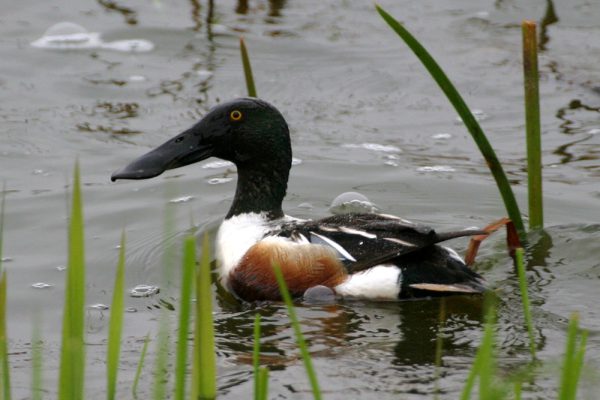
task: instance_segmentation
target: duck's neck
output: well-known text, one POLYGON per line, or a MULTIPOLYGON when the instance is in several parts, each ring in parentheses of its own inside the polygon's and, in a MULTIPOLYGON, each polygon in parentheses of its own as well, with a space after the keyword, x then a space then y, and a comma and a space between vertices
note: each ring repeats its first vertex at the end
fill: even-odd
POLYGON ((291 157, 278 160, 271 159, 264 163, 237 164, 238 178, 235 196, 230 209, 225 219, 238 215, 246 213, 264 213, 270 219, 277 219, 284 216, 282 209, 282 203, 286 193, 287 185, 291 163, 291 157))

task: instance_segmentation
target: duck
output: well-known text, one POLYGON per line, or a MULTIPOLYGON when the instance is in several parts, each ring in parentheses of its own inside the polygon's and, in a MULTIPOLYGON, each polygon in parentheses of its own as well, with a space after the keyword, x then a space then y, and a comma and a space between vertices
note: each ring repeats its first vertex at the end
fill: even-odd
POLYGON ((213 106, 196 124, 113 173, 110 180, 153 178, 170 169, 179 168, 214 157, 234 163, 237 169, 237 184, 232 203, 216 234, 216 259, 219 281, 224 288, 243 301, 282 300, 273 265, 279 266, 291 295, 297 299, 320 289, 340 299, 387 301, 454 295, 477 295, 488 291, 488 285, 482 276, 467 266, 457 252, 441 243, 450 239, 487 234, 474 228, 439 233, 432 228, 397 216, 377 213, 351 213, 306 220, 286 215, 282 208, 292 164, 292 152, 289 128, 281 112, 271 104, 258 98, 239 98, 213 106))

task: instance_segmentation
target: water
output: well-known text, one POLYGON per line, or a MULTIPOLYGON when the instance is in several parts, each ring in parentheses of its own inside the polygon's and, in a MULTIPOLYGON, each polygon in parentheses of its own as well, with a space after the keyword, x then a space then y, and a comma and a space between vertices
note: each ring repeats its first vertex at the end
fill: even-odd
MULTIPOLYGON (((445 229, 483 225, 505 214, 495 186, 477 149, 452 108, 415 58, 374 12, 372 2, 251 2, 247 13, 236 13, 235 1, 219 1, 215 11, 218 22, 207 35, 205 4, 198 11, 193 2, 130 2, 105 9, 102 2, 36 2, 29 0, 4 4, 0 27, 0 158, 7 189, 3 265, 9 272, 8 320, 15 398, 28 397, 31 329, 37 309, 45 342, 45 398, 55 397, 65 274, 56 267, 66 265, 66 231, 69 184, 75 158, 80 158, 86 219, 87 306, 110 304, 121 229, 127 231, 127 288, 143 283, 162 290, 151 297, 128 297, 124 331, 121 397, 127 395, 146 333, 156 334, 158 310, 177 302, 179 260, 163 257, 165 247, 172 246, 176 255, 190 226, 212 233, 229 207, 235 186, 235 169, 214 159, 165 174, 150 181, 109 182, 111 172, 196 122, 212 104, 245 94, 237 37, 243 33, 249 48, 259 95, 279 107, 290 125, 296 159, 284 208, 294 216, 312 218, 328 215, 332 200, 341 193, 358 191, 383 211, 445 229), (108 43, 142 40, 154 46, 148 52, 118 51, 108 48, 41 49, 30 45, 60 21, 75 23, 108 43), (172 213, 174 229, 165 229, 164 214, 172 213), (45 291, 30 288, 36 282, 53 286, 45 291)), ((562 3, 514 1, 427 1, 383 1, 382 6, 405 23, 441 63, 472 109, 481 111, 482 125, 504 164, 522 207, 526 204, 520 22, 524 17, 546 21, 540 34, 544 51, 540 54, 545 198, 547 233, 534 248, 529 274, 539 351, 546 369, 525 389, 525 398, 554 398, 567 318, 576 310, 590 334, 582 395, 592 399, 597 391, 600 320, 597 309, 600 267, 598 263, 600 148, 600 73, 597 67, 600 8, 583 0, 562 3)), ((326 398, 431 398, 434 391, 435 340, 439 327, 439 301, 390 304, 352 302, 330 305, 301 305, 299 312, 326 398)), ((221 398, 246 398, 251 389, 252 324, 255 311, 263 314, 263 356, 271 369, 270 396, 288 399, 308 398, 308 385, 285 312, 279 305, 242 305, 215 288, 215 317, 221 398)), ((510 373, 528 361, 527 335, 523 326, 516 279, 500 233, 484 242, 477 267, 501 293, 499 313, 500 367, 510 373)), ((481 304, 477 299, 455 298, 448 301, 439 385, 442 399, 458 397, 481 336, 481 304)), ((109 310, 87 310, 88 398, 104 398, 104 358, 109 310)), ((152 375, 147 369, 139 386, 147 396, 152 375)), ((461 252, 467 244, 459 239, 452 244, 461 252)))

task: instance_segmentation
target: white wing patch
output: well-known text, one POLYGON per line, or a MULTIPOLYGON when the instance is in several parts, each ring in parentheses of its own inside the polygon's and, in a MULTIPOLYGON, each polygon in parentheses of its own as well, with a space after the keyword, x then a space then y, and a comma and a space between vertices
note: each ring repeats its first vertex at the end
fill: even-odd
POLYGON ((314 232, 310 232, 311 238, 313 238, 312 242, 315 244, 322 244, 330 247, 334 249, 342 258, 355 262, 357 260, 340 245, 338 243, 327 237, 314 232))
POLYGON ((339 231, 349 234, 362 236, 368 239, 376 239, 377 235, 373 234, 363 231, 355 229, 342 226, 339 229, 339 231))
POLYGON ((373 300, 397 300, 401 290, 402 274, 400 268, 395 265, 389 264, 382 264, 352 275, 343 283, 334 288, 336 292, 343 297, 358 298, 373 300))
POLYGON ((385 240, 395 243, 405 246, 410 247, 416 247, 416 245, 412 243, 395 238, 382 238, 385 240))

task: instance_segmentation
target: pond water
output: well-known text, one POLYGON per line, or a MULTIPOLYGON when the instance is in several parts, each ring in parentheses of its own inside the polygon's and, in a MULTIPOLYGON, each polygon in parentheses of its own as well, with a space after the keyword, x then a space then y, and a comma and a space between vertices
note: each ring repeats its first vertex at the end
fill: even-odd
MULTIPOLYGON (((127 288, 143 285, 127 302, 119 398, 128 398, 144 336, 156 336, 158 317, 165 302, 177 304, 178 261, 163 255, 171 244, 177 251, 190 226, 213 233, 232 200, 236 177, 234 168, 213 159, 145 181, 109 182, 111 172, 196 122, 213 104, 246 94, 239 54, 239 36, 244 35, 250 52, 259 96, 279 107, 291 127, 295 163, 284 208, 292 216, 315 218, 327 215, 333 198, 346 191, 360 192, 384 211, 443 229, 484 225, 506 214, 487 167, 453 109, 414 56, 376 14, 371 1, 219 1, 214 10, 214 24, 208 27, 206 3, 129 0, 109 1, 24 1, 4 3, 0 24, 0 179, 7 184, 3 263, 9 275, 8 320, 14 398, 27 398, 30 385, 30 342, 35 320, 44 339, 45 398, 55 398, 62 314, 69 183, 76 158, 81 164, 86 223, 88 399, 105 397, 105 341, 120 231, 127 231, 127 288), (53 37, 39 41, 50 27, 53 37)), ((546 233, 533 241, 528 269, 539 354, 544 366, 524 388, 526 399, 555 397, 568 317, 576 311, 590 335, 581 398, 596 398, 600 350, 600 260, 600 69, 600 8, 586 0, 565 2, 509 0, 381 1, 382 7, 406 24, 439 61, 474 110, 504 164, 522 208, 526 210, 526 186, 520 20, 528 18, 540 21, 540 55, 546 233)), ((446 300, 446 317, 441 325, 439 300, 387 304, 355 302, 318 306, 300 305, 298 310, 325 398, 429 399, 439 387, 441 398, 458 398, 482 335, 481 299, 458 297, 446 300), (444 337, 441 368, 435 369, 435 344, 440 328, 444 337)), ((271 369, 270 398, 309 399, 309 387, 285 311, 280 304, 242 304, 213 288, 220 398, 250 398, 253 314, 263 314, 263 356, 271 369)), ((476 267, 500 293, 498 334, 500 367, 506 374, 526 364, 530 358, 515 275, 500 232, 483 244, 476 267)), ((141 376, 140 393, 147 397, 152 387, 151 360, 141 376)), ((452 244, 462 252, 467 242, 457 239, 452 244)))

